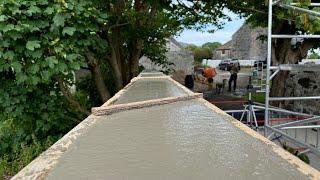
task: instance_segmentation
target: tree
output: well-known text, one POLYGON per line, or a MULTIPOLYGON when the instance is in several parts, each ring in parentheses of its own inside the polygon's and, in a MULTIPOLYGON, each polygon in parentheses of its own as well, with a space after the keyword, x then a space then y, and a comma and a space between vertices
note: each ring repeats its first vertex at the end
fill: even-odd
POLYGON ((216 49, 222 45, 220 42, 208 42, 204 44, 203 43, 202 48, 208 47, 206 48, 209 48, 212 52, 215 51, 215 49, 216 49))
POLYGON ((220 46, 221 46, 221 43, 217 42, 206 42, 208 43, 204 43, 201 47, 199 47, 193 44, 191 44, 185 47, 185 49, 190 51, 193 52, 194 56, 196 62, 201 63, 203 59, 211 59, 213 55, 213 51, 220 46))
POLYGON ((200 48, 198 46, 194 44, 189 44, 191 45, 187 45, 185 48, 185 49, 193 52, 198 48, 200 48))
POLYGON ((46 147, 62 136, 83 119, 89 112, 86 106, 79 101, 75 94, 71 93, 69 87, 74 84, 73 73, 82 67, 86 67, 88 63, 85 57, 88 47, 92 46, 99 47, 106 47, 106 44, 98 39, 99 26, 105 21, 106 15, 95 8, 90 8, 93 2, 87 1, 61 1, 57 2, 44 0, 28 1, 20 1, 1 1, 0 6, 0 100, 0 173, 2 169, 2 162, 8 162, 14 165, 14 161, 29 163, 18 158, 30 147, 36 147, 37 151, 30 149, 30 154, 27 158, 32 158, 36 156, 46 147))
MULTIPOLYGON (((272 34, 282 34, 286 35, 311 33, 316 34, 320 34, 320 21, 318 17, 310 16, 304 13, 299 13, 291 10, 287 10, 274 5, 273 25, 272 34)), ((295 64, 307 56, 309 50, 313 48, 317 48, 319 45, 318 40, 314 39, 304 39, 303 43, 297 48, 293 48, 291 44, 291 39, 273 39, 272 44, 272 64, 274 65, 291 63, 289 64, 295 64)), ((267 1, 246 0, 246 1, 227 1, 227 7, 236 13, 240 15, 248 18, 246 22, 254 26, 260 26, 265 27, 267 26, 268 6, 267 1)), ((271 90, 271 96, 277 97, 281 97, 285 95, 286 90, 285 85, 286 79, 288 78, 289 72, 287 71, 281 71, 273 80, 271 90)), ((310 1, 299 0, 298 3, 299 6, 305 8, 309 8, 310 1)), ((293 0, 288 0, 284 3, 291 3, 293 0)), ((319 8, 314 8, 313 10, 319 11, 319 8)))
POLYGON ((189 28, 194 27, 199 29, 205 24, 209 22, 219 27, 221 22, 217 19, 225 17, 221 9, 220 0, 210 1, 211 9, 207 9, 208 4, 205 4, 200 1, 195 2, 191 1, 178 1, 174 2, 170 1, 144 1, 140 0, 132 1, 127 1, 122 0, 118 1, 110 1, 107 6, 108 18, 108 22, 101 33, 103 38, 107 40, 109 48, 110 49, 106 59, 111 66, 114 72, 116 82, 115 83, 118 90, 122 88, 130 79, 138 74, 138 65, 140 57, 144 55, 148 57, 157 64, 167 65, 163 55, 165 51, 164 47, 166 42, 165 39, 175 34, 183 28, 189 28))
MULTIPOLYGON (((68 131, 89 114, 88 110, 92 105, 96 106, 106 101, 115 92, 124 86, 130 79, 138 74, 138 62, 140 57, 144 55, 159 64, 166 65, 165 52, 166 39, 175 34, 184 27, 190 27, 196 24, 198 28, 209 21, 219 26, 218 18, 223 17, 223 12, 218 10, 221 6, 213 7, 210 11, 215 11, 214 16, 203 15, 199 20, 199 14, 207 14, 202 11, 208 11, 200 1, 187 5, 183 2, 140 0, 130 1, 120 0, 114 1, 90 0, 59 0, 55 1, 43 0, 17 0, 13 1, 0 1, 0 112, 0 146, 0 174, 4 163, 23 162, 18 168, 14 168, 14 172, 18 170, 44 149, 68 131), (70 87, 75 84, 74 73, 81 68, 90 70, 91 76, 86 82, 88 87, 83 88, 83 83, 79 83, 75 92, 71 92, 70 87), (20 158, 28 147, 32 153, 25 162, 20 158), (91 96, 99 94, 100 102, 94 103, 89 101, 91 96), (89 87, 92 92, 87 94, 82 92, 89 87), (30 147, 36 147, 36 152, 30 147)), ((213 1, 209 4, 219 4, 219 1, 213 1)))

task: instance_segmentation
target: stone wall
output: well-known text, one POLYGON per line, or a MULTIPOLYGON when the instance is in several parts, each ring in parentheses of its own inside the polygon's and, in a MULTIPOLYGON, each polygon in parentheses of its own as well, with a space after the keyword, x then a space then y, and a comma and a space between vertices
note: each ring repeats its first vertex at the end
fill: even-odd
MULTIPOLYGON (((175 70, 173 71, 178 71, 182 70, 183 71, 187 74, 193 74, 194 68, 194 57, 192 53, 187 51, 170 51, 166 53, 166 57, 167 56, 169 62, 173 63, 169 68, 175 70)), ((143 66, 147 71, 165 71, 168 70, 152 62, 149 58, 145 57, 142 57, 139 62, 139 64, 143 66)))
MULTIPOLYGON (((253 28, 248 25, 244 24, 236 33, 233 34, 232 39, 232 40, 225 44, 220 47, 229 47, 231 51, 231 52, 228 58, 234 58, 242 60, 262 60, 266 59, 267 55, 267 43, 265 40, 264 42, 258 39, 257 38, 262 35, 266 35, 267 33, 267 29, 258 27, 259 28, 253 28)), ((220 51, 219 52, 219 47, 215 53, 214 52, 213 59, 224 59, 219 55, 220 51)))
POLYGON ((170 68, 174 69, 176 71, 182 70, 183 71, 187 74, 193 74, 194 70, 194 57, 192 53, 193 52, 183 51, 170 51, 166 53, 166 54, 168 58, 168 61, 173 63, 170 68))
POLYGON ((267 33, 267 29, 258 27, 259 28, 253 28, 248 25, 244 24, 232 37, 232 55, 234 58, 241 59, 247 59, 264 60, 267 56, 267 42, 263 42, 257 38, 262 35, 266 35, 267 33))
MULTIPOLYGON (((286 91, 286 95, 284 96, 293 96, 297 97, 306 96, 320 96, 320 72, 300 72, 298 73, 291 73, 289 78, 286 83, 287 88, 286 91)), ((292 110, 305 113, 311 114, 320 115, 320 100, 301 100, 299 101, 290 101, 286 102, 285 107, 292 110)))
MULTIPOLYGON (((168 62, 173 63, 169 68, 175 70, 173 71, 178 71, 182 70, 183 71, 187 74, 193 74, 194 68, 194 57, 192 53, 183 49, 183 47, 174 39, 172 38, 171 37, 166 45, 168 51, 166 54, 167 59, 168 57, 168 62)), ((148 58, 144 56, 139 60, 139 64, 143 66, 147 71, 166 71, 167 69, 160 66, 154 63, 148 58)))

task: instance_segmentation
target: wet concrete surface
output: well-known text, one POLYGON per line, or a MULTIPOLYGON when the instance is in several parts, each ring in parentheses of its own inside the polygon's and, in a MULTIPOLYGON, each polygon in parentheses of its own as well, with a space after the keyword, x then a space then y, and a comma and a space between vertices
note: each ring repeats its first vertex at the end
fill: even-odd
POLYGON ((157 72, 159 73, 152 72, 149 72, 147 73, 141 73, 140 76, 143 77, 153 77, 166 76, 162 73, 157 72))
POLYGON ((122 104, 141 101, 171 97, 175 97, 180 96, 187 95, 185 91, 177 86, 172 82, 168 80, 163 78, 164 79, 142 79, 135 82, 114 104, 122 104))
POLYGON ((272 151, 271 147, 254 138, 233 125, 223 116, 219 115, 197 100, 178 102, 170 104, 121 112, 101 117, 98 122, 73 143, 69 149, 61 158, 56 166, 46 179, 174 179, 290 179, 307 179, 307 177, 286 161, 272 151))

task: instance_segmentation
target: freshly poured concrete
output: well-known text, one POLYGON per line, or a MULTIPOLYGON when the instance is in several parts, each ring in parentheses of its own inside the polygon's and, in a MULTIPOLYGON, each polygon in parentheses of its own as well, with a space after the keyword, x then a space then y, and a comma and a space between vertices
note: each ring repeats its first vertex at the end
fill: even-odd
POLYGON ((270 146, 244 132, 232 124, 222 116, 214 112, 198 100, 193 100, 146 108, 125 111, 106 116, 102 116, 95 125, 82 134, 62 156, 53 170, 48 174, 47 179, 132 179, 138 180, 149 179, 272 179, 305 179, 309 178, 275 153, 270 146))
POLYGON ((187 95, 185 91, 181 88, 176 85, 172 82, 167 79, 163 78, 158 78, 160 79, 142 79, 135 82, 134 82, 132 86, 128 88, 128 90, 121 96, 119 98, 114 104, 124 104, 126 103, 142 101, 155 99, 171 97, 175 97, 185 95, 187 95))
POLYGON ((158 73, 160 72, 157 73, 154 73, 150 72, 151 73, 141 73, 140 76, 143 77, 153 77, 166 76, 162 73, 158 73))

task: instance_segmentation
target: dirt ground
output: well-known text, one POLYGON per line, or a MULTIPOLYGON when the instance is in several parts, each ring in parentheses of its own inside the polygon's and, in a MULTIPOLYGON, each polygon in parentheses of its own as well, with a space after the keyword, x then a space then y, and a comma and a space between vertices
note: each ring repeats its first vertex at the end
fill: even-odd
MULTIPOLYGON (((211 90, 208 85, 208 84, 205 79, 206 78, 200 77, 196 78, 193 91, 196 92, 203 93, 205 99, 218 107, 223 110, 238 110, 243 109, 243 104, 245 103, 246 99, 242 97, 241 96, 246 89, 248 84, 249 76, 250 69, 246 68, 242 68, 238 75, 238 80, 237 82, 238 90, 236 90, 236 93, 232 93, 228 92, 228 83, 226 84, 223 92, 219 93, 218 93, 216 89, 216 85, 214 82, 211 90)), ((184 85, 184 79, 186 74, 182 71, 176 71, 172 76, 173 79, 184 85)), ((226 71, 217 70, 217 75, 220 76, 218 75, 224 76, 228 80, 230 73, 226 71)))

